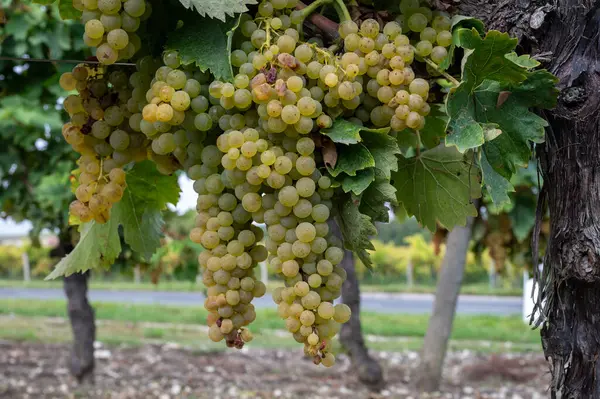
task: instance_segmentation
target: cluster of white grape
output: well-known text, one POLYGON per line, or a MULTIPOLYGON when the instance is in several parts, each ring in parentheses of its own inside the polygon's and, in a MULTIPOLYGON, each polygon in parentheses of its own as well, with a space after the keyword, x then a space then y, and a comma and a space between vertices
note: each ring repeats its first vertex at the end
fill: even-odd
POLYGON ((257 243, 263 239, 263 230, 252 224, 251 214, 246 209, 240 181, 244 179, 243 173, 237 175, 231 170, 224 170, 221 164, 221 153, 215 145, 208 145, 201 152, 201 164, 195 166, 195 172, 200 178, 194 182, 194 188, 198 193, 196 226, 190 233, 191 240, 201 244, 205 249, 199 257, 203 281, 208 288, 205 306, 208 311, 209 338, 216 342, 225 339, 228 346, 239 348, 252 339, 252 334, 245 327, 255 319, 256 313, 251 302, 253 298, 264 296, 267 287, 254 277, 254 269, 258 262, 266 261, 267 255, 266 247, 257 243))
POLYGON ((128 76, 124 71, 117 69, 110 72, 104 67, 89 67, 79 64, 73 70, 62 75, 59 82, 62 88, 68 91, 77 90, 79 94, 72 94, 65 98, 63 106, 70 116, 70 122, 63 125, 63 137, 76 151, 82 155, 78 162, 79 169, 78 186, 75 192, 77 199, 71 203, 70 212, 82 222, 94 220, 103 224, 108 220, 111 206, 120 200, 125 188, 125 173, 121 167, 133 160, 141 160, 146 158, 147 141, 143 134, 134 132, 128 125, 128 118, 132 113, 131 90, 128 80, 128 76))
POLYGON ((140 130, 152 141, 150 156, 158 165, 162 173, 169 174, 182 167, 187 170, 191 179, 199 179, 192 167, 199 163, 207 133, 225 112, 221 107, 215 108, 203 94, 208 91, 209 74, 201 72, 193 65, 183 67, 177 51, 168 51, 163 54, 163 65, 156 70, 146 89, 134 94, 139 96, 146 103, 143 108, 139 125, 140 130))
POLYGON ((83 38, 85 44, 90 47, 96 47, 96 56, 99 62, 106 65, 112 64, 119 60, 127 60, 132 58, 142 45, 141 39, 135 32, 139 29, 141 21, 147 20, 151 13, 151 5, 145 0, 73 0, 73 6, 82 12, 81 21, 85 26, 85 32, 83 38))

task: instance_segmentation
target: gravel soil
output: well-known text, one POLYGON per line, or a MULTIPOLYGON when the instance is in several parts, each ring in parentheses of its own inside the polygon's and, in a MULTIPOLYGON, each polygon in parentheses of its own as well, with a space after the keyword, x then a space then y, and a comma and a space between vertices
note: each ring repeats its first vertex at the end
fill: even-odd
POLYGON ((174 344, 134 346, 104 346, 97 342, 94 381, 87 381, 80 385, 68 374, 67 363, 70 347, 64 344, 0 341, 0 398, 18 399, 23 398, 80 398, 157 399, 194 398, 200 399, 275 398, 312 399, 447 398, 475 399, 492 398, 523 399, 548 397, 547 389, 550 380, 546 364, 541 353, 504 354, 500 355, 480 354, 468 351, 448 353, 441 392, 432 394, 419 393, 413 389, 414 370, 418 362, 418 352, 372 352, 384 367, 387 384, 385 389, 376 393, 370 392, 359 383, 348 358, 341 354, 335 366, 329 369, 318 367, 302 357, 301 351, 245 349, 238 351, 201 352, 186 349, 174 344))

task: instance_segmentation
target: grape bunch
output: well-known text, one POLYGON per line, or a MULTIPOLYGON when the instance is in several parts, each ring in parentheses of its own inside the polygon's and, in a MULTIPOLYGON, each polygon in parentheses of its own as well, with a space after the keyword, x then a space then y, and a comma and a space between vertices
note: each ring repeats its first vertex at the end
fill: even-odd
POLYGON ((99 62, 106 65, 112 64, 118 61, 131 59, 142 46, 141 38, 135 33, 139 29, 141 22, 147 19, 151 13, 151 5, 145 0, 73 0, 73 6, 82 12, 81 21, 85 26, 85 32, 83 38, 84 42, 87 46, 96 48, 96 56, 99 62))
POLYGON ((263 230, 252 224, 252 216, 245 208, 244 197, 240 195, 239 182, 243 177, 221 167, 221 152, 215 145, 209 145, 202 150, 201 165, 197 165, 197 173, 200 177, 194 184, 194 188, 198 193, 196 226, 190 233, 191 240, 201 244, 206 249, 199 255, 199 262, 202 272, 203 282, 208 288, 205 306, 208 311, 209 338, 216 342, 225 339, 228 346, 239 348, 252 339, 252 334, 245 327, 255 319, 256 313, 251 302, 253 298, 264 296, 267 287, 253 275, 255 266, 266 259, 267 252, 264 246, 259 244, 263 237, 263 230))
POLYGON ((79 171, 78 184, 75 193, 77 199, 70 204, 70 213, 84 223, 93 220, 103 224, 108 220, 112 205, 120 200, 124 192, 126 175, 122 167, 132 161, 139 161, 146 158, 147 141, 144 135, 130 128, 128 121, 132 111, 131 90, 127 73, 121 69, 92 66, 78 65, 73 70, 62 75, 59 82, 62 88, 68 91, 77 90, 78 94, 71 94, 64 99, 63 106, 70 116, 70 121, 63 126, 63 135, 65 139, 81 157, 78 161, 79 171))
MULTIPOLYGON (((150 154, 150 158, 156 162, 162 173, 169 174, 180 168, 189 169, 199 163, 207 133, 213 126, 223 112, 211 106, 207 97, 209 74, 203 73, 193 66, 182 66, 180 57, 176 51, 168 51, 163 54, 162 65, 157 68, 146 90, 140 90, 139 97, 145 102, 142 110, 139 128, 152 141, 150 154)), ((196 181, 199 177, 194 174, 192 169, 188 176, 196 181)))

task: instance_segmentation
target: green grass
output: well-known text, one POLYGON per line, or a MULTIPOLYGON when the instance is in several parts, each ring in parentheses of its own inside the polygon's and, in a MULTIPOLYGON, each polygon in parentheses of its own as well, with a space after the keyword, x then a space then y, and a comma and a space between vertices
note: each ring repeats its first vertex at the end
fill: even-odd
MULTIPOLYGON (((156 285, 146 282, 136 284, 132 282, 122 281, 108 281, 96 280, 92 277, 90 284, 90 289, 107 290, 158 291, 198 291, 203 287, 192 282, 182 281, 163 281, 156 285)), ((431 285, 418 285, 410 286, 400 283, 391 283, 389 284, 361 284, 361 291, 366 292, 407 293, 435 293, 435 286, 431 285)), ((487 295, 510 296, 522 296, 522 288, 503 287, 491 289, 487 283, 478 283, 476 284, 466 284, 462 286, 461 293, 468 295, 487 295)), ((4 280, 0 279, 0 288, 20 287, 25 288, 62 288, 62 281, 50 281, 34 280, 29 282, 25 282, 17 280, 4 280)), ((273 282, 268 285, 270 289, 280 285, 278 282, 273 282)))
MULTIPOLYGON (((147 344, 176 343, 201 353, 225 350, 224 344, 211 342, 207 337, 206 327, 194 325, 143 323, 133 324, 121 321, 101 320, 97 322, 97 339, 105 344, 114 345, 126 344, 134 346, 147 344)), ((73 339, 68 320, 64 318, 55 318, 0 315, 0 339, 53 343, 68 343, 73 339)), ((450 340, 449 350, 460 350, 467 349, 479 352, 518 352, 541 351, 540 344, 526 343, 499 342, 480 340, 450 340)), ((299 346, 288 333, 277 330, 254 331, 254 340, 249 344, 250 348, 292 349, 299 350, 299 346)), ((376 337, 368 335, 365 338, 369 347, 375 350, 395 351, 418 350, 422 344, 422 337, 376 337)), ((341 350, 338 343, 334 341, 336 353, 341 350)))
MULTIPOLYGON (((454 322, 452 340, 485 340, 489 341, 540 344, 539 331, 533 331, 517 316, 483 316, 458 315, 454 322)), ((204 325, 207 312, 202 306, 195 307, 189 306, 181 307, 157 305, 106 303, 95 303, 96 318, 100 320, 110 320, 130 323, 166 323, 184 325, 204 325)), ((423 337, 426 331, 429 315, 392 315, 368 312, 362 312, 361 319, 364 333, 384 337, 423 337)), ((55 317, 66 318, 66 302, 62 300, 45 301, 36 300, 0 299, 0 315, 12 315, 34 317, 55 317)), ((260 309, 252 326, 253 331, 258 332, 283 328, 283 323, 274 310, 260 309)), ((154 332, 147 332, 151 335, 160 333, 154 332)))

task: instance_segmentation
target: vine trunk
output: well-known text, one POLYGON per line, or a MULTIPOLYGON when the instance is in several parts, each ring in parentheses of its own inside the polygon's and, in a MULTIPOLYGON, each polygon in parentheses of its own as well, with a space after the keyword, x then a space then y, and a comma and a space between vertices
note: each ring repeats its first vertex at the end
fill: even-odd
MULTIPOLYGON (((490 28, 504 30, 518 36, 524 49, 545 62, 545 66, 558 77, 561 91, 557 108, 545 115, 550 124, 546 136, 546 143, 538 152, 544 183, 540 206, 547 204, 551 222, 550 238, 542 275, 536 278, 542 290, 539 300, 543 316, 541 323, 542 345, 552 373, 551 397, 574 398, 600 398, 600 226, 600 96, 600 0, 562 0, 540 1, 507 0, 502 2, 494 0, 464 0, 459 7, 462 14, 476 16, 487 21, 490 28)), ((537 210, 540 217, 545 208, 537 210)))

